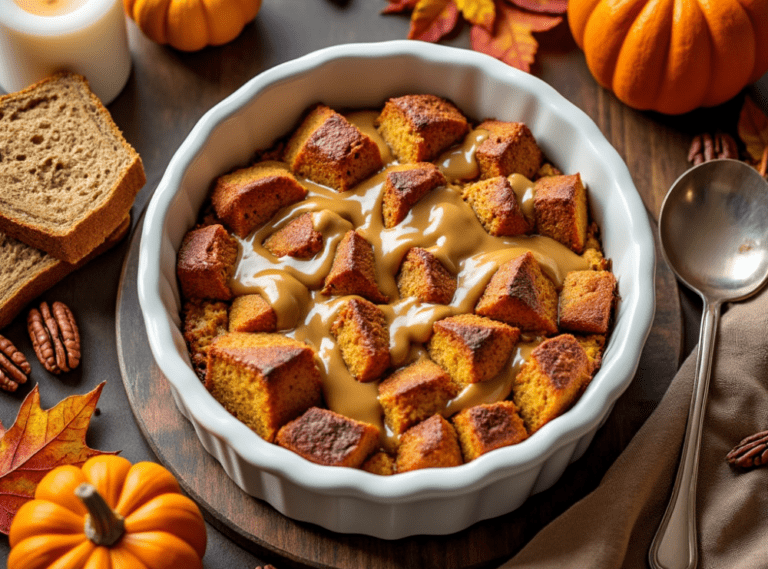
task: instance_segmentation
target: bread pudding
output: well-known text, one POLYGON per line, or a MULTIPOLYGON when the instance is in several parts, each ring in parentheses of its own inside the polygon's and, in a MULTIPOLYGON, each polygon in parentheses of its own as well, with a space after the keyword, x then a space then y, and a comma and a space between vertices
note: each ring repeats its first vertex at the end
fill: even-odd
POLYGON ((579 173, 563 173, 549 162, 526 125, 487 118, 475 122, 448 100, 421 94, 391 98, 378 110, 348 111, 315 104, 274 147, 257 152, 255 161, 211 180, 212 192, 178 254, 177 277, 187 307, 181 315, 194 368, 219 403, 263 438, 321 464, 355 467, 384 476, 421 468, 462 464, 494 449, 522 442, 574 405, 599 367, 616 306, 617 283, 601 250, 598 227, 589 217, 588 190, 579 173))

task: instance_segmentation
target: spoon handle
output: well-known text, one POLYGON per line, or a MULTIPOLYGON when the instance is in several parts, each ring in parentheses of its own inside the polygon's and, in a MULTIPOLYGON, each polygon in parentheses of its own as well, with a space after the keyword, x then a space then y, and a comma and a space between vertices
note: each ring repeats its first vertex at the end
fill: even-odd
POLYGON ((649 550, 649 562, 652 569, 694 569, 698 562, 698 555, 696 521, 696 492, 701 436, 710 377, 715 337, 719 319, 721 303, 709 301, 705 297, 700 333, 692 397, 680 461, 669 504, 649 550))

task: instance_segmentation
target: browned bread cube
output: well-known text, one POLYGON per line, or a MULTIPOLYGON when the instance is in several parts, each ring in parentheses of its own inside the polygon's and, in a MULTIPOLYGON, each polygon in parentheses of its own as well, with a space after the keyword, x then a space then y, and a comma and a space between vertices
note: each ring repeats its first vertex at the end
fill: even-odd
POLYGON ((219 177, 214 187, 211 198, 214 209, 218 218, 240 237, 245 237, 270 219, 282 208, 297 202, 305 198, 307 191, 286 168, 284 163, 272 161, 258 163, 246 168, 239 169, 219 177))
POLYGON ((603 253, 602 246, 599 239, 599 229, 596 222, 592 221, 587 228, 587 238, 582 256, 586 261, 590 269, 598 271, 605 270, 610 270, 611 266, 610 260, 605 258, 603 253))
POLYGON ((380 133, 400 162, 428 162, 437 158, 443 151, 464 138, 470 129, 467 120, 453 104, 437 96, 426 94, 420 94, 392 98, 387 101, 375 123, 380 133))
POLYGON ((518 201, 517 196, 509 180, 504 175, 482 180, 465 186, 462 192, 462 198, 469 203, 484 228, 491 236, 511 236, 524 234, 532 230, 532 225, 524 215, 518 201))
POLYGON ((571 175, 553 176, 541 178, 536 181, 534 188, 534 212, 537 230, 541 234, 552 238, 565 245, 578 254, 583 252, 587 236, 588 213, 587 194, 579 173, 571 175))
POLYGON ((331 333, 335 337, 343 359, 349 371, 357 381, 366 382, 378 379, 390 365, 389 338, 389 333, 386 319, 382 310, 372 303, 363 299, 353 298, 343 305, 331 327, 331 333))
POLYGON ((606 340, 606 336, 598 334, 584 335, 575 335, 576 338, 585 350, 588 359, 590 363, 591 373, 593 376, 601 366, 602 360, 602 356, 606 340))
POLYGON ((402 435, 397 454, 396 463, 398 473, 427 468, 457 466, 463 463, 461 451, 455 430, 449 422, 440 415, 435 415, 411 428, 402 435))
POLYGON ((507 122, 495 120, 486 120, 476 127, 488 131, 489 135, 478 147, 475 154, 479 169, 481 179, 503 176, 505 177, 515 173, 521 174, 527 178, 533 179, 541 166, 543 155, 530 130, 525 124, 517 122, 507 122))
POLYGON ((385 476, 394 474, 396 470, 395 458, 383 451, 379 451, 370 456, 363 464, 361 467, 364 470, 373 474, 381 475, 385 476))
POLYGON ((219 402, 232 414, 266 440, 272 442, 279 428, 311 407, 321 403, 321 376, 315 361, 315 354, 312 348, 304 343, 278 334, 230 332, 216 338, 209 347, 206 377, 206 387, 219 402))
POLYGON ((545 424, 560 415, 572 406, 591 380, 592 366, 582 345, 571 334, 562 334, 544 341, 531 352, 529 359, 524 362, 513 383, 513 399, 530 433, 535 432, 545 424))
POLYGON ((377 145, 372 139, 350 123, 341 115, 325 105, 317 105, 307 116, 288 142, 285 149, 284 159, 289 164, 292 171, 313 181, 330 187, 341 192, 348 190, 367 177, 383 167, 380 153, 377 145))
POLYGON ((469 462, 481 455, 495 449, 516 444, 526 439, 529 435, 513 401, 500 401, 495 403, 476 405, 465 409, 455 415, 452 420, 454 426, 457 433, 465 462, 469 462))
POLYGON ((554 284, 542 271, 533 254, 529 251, 502 265, 491 279, 474 309, 477 314, 495 319, 518 327, 522 330, 547 334, 557 333, 557 320, 558 298, 554 284))
POLYGON ((449 305, 457 288, 456 278, 450 274, 437 257, 425 249, 414 247, 408 251, 400 267, 396 280, 399 292, 401 297, 414 297, 422 302, 449 305))
POLYGON ((446 370, 453 380, 461 384, 475 383, 487 380, 498 374, 507 362, 520 335, 519 329, 494 320, 473 314, 463 314, 438 320, 433 324, 433 334, 427 345, 429 353, 433 360, 446 370))
POLYGON ((381 304, 387 302, 387 297, 379 290, 376 278, 376 270, 373 250, 370 244, 354 230, 350 230, 343 237, 337 248, 332 266, 324 281, 324 286, 321 292, 325 295, 359 295, 375 303, 381 304))
POLYGON ((296 419, 286 424, 278 431, 275 443, 292 451, 310 461, 322 465, 335 466, 360 467, 366 459, 379 445, 379 431, 377 427, 367 423, 351 419, 324 408, 312 407, 296 419))
POLYGON ((183 296, 188 299, 203 298, 226 300, 231 299, 232 295, 228 280, 233 276, 238 254, 238 242, 234 237, 230 236, 222 225, 215 224, 197 229, 190 230, 184 237, 178 254, 177 273, 183 296))
POLYGON ((559 324, 561 328, 572 331, 601 334, 607 334, 616 298, 616 280, 614 274, 608 271, 599 271, 585 270, 583 271, 572 271, 567 274, 559 298, 559 324))
POLYGON ((383 409, 386 423, 393 433, 401 434, 414 425, 441 411, 449 401, 458 395, 459 388, 442 368, 427 358, 423 358, 397 371, 379 383, 379 401, 383 409))
POLYGON ((192 300, 184 303, 182 310, 182 333, 189 349, 193 368, 201 380, 205 380, 205 374, 208 348, 213 339, 222 334, 226 333, 228 324, 228 306, 225 302, 209 300, 192 300))
POLYGON ((229 313, 229 332, 273 332, 276 330, 277 318, 275 312, 266 300, 260 294, 249 294, 236 297, 233 301, 229 313))
POLYGON ((314 229, 312 213, 308 212, 299 216, 271 235, 264 241, 263 246, 277 257, 290 256, 296 258, 310 258, 323 248, 323 235, 314 229))
POLYGON ((405 164, 392 167, 387 172, 384 187, 384 193, 382 207, 382 211, 385 227, 390 229, 403 221, 413 206, 423 197, 432 190, 446 183, 446 179, 442 173, 434 164, 427 162, 421 162, 414 164, 405 164))

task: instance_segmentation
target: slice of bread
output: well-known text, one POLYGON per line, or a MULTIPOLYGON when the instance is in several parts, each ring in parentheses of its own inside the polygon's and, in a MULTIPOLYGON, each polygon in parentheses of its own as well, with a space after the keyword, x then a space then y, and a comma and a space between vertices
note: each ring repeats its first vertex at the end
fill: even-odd
POLYGON ((27 245, 0 232, 0 329, 8 325, 19 312, 31 301, 69 274, 100 254, 106 251, 119 242, 126 234, 130 226, 130 216, 126 216, 121 224, 104 242, 78 263, 72 264, 58 260, 43 252, 27 245))
POLYGON ((58 73, 20 91, 0 98, 0 230, 9 236, 70 264, 79 263, 114 232, 129 213, 137 193, 146 180, 141 158, 126 141, 107 110, 91 91, 85 78, 74 73, 58 73))

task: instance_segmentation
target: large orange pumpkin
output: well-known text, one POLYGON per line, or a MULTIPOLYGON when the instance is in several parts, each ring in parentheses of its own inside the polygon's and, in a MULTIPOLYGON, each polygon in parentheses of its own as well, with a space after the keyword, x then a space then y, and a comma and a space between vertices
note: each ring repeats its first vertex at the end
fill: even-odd
POLYGON ((680 114, 702 106, 715 106, 728 100, 768 70, 768 0, 568 0, 568 19, 576 43, 584 50, 589 69, 600 85, 612 90, 621 101, 634 108, 660 111, 669 114, 680 114))
POLYGON ((111 455, 102 455, 88 459, 81 468, 69 465, 55 468, 42 479, 36 488, 34 499, 24 504, 15 515, 9 531, 10 551, 7 569, 178 569, 202 569, 202 560, 206 547, 206 528, 199 510, 192 500, 182 495, 174 476, 161 466, 150 462, 140 462, 133 465, 126 459, 111 455))

